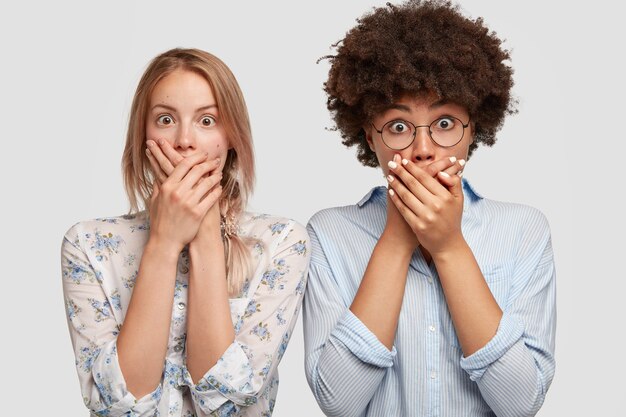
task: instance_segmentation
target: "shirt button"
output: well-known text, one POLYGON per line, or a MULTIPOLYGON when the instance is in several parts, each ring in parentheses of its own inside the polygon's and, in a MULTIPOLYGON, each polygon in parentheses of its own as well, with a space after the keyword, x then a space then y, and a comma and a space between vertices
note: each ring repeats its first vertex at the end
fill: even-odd
POLYGON ((183 302, 179 302, 178 305, 177 305, 180 310, 183 310, 185 307, 185 303, 183 302))
POLYGON ((428 283, 432 284, 433 282, 433 278, 430 276, 427 277, 428 283))
POLYGON ((185 274, 189 272, 189 268, 185 265, 184 264, 180 266, 179 271, 183 274, 185 274))
POLYGON ((429 329, 432 333, 433 332, 435 331, 435 326, 431 325, 430 324, 429 329))
POLYGON ((431 379, 435 379, 436 377, 436 373, 435 371, 431 371, 430 376, 431 379))

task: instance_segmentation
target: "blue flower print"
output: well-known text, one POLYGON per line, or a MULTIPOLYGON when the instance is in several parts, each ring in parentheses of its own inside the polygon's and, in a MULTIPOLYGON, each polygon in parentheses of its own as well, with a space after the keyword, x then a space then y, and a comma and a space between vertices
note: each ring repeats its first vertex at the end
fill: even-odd
POLYGON ((260 242, 256 242, 253 249, 253 254, 257 257, 263 255, 264 251, 264 247, 262 243, 260 242))
POLYGON ((254 326, 250 332, 250 334, 253 334, 259 337, 259 339, 263 341, 265 340, 269 341, 271 339, 271 335, 268 329, 268 325, 261 322, 258 323, 258 324, 254 326))
POLYGON ((124 265, 128 267, 130 267, 134 265, 136 259, 136 255, 133 253, 129 254, 124 258, 124 265))
POLYGON ((289 332, 285 332, 281 341, 281 343, 278 350, 278 360, 280 360, 284 354, 286 350, 290 337, 290 336, 289 332))
POLYGON ((119 292, 116 288, 111 295, 110 300, 112 304, 114 309, 120 311, 122 310, 121 301, 121 297, 119 292))
POLYGON ((277 310, 276 317, 278 325, 280 325, 281 326, 286 324, 287 323, 283 316, 284 312, 285 312, 285 308, 281 308, 277 310))
POLYGON ((248 318, 249 317, 255 313, 261 311, 260 307, 260 303, 256 303, 256 300, 252 299, 247 306, 244 314, 244 318, 248 318))
POLYGON ((134 287, 138 272, 139 271, 135 270, 132 275, 126 278, 122 278, 122 280, 123 284, 126 289, 131 289, 134 287))
POLYGON ((91 372, 95 358, 100 354, 100 348, 93 346, 91 347, 82 347, 79 352, 78 356, 76 360, 76 365, 85 372, 87 373, 91 372))
POLYGON ((298 283, 295 290, 296 294, 300 295, 303 294, 304 291, 306 286, 306 275, 304 274, 302 274, 298 283))
POLYGON ((118 224, 118 218, 97 218, 96 221, 98 221, 106 223, 114 224, 118 224))
POLYGON ((69 259, 67 259, 65 264, 63 268, 63 276, 64 278, 72 280, 74 283, 79 284, 86 279, 89 279, 89 281, 93 282, 93 273, 89 270, 85 268, 80 264, 76 263, 69 259))
POLYGON ((165 417, 228 416, 271 416, 278 388, 277 364, 283 355, 296 320, 306 281, 306 270, 311 251, 306 229, 285 218, 261 215, 254 222, 249 219, 256 214, 246 212, 239 220, 242 238, 248 239, 252 270, 242 283, 240 294, 228 294, 229 304, 233 306, 232 320, 236 339, 202 378, 193 381, 187 368, 186 327, 189 311, 188 304, 189 274, 182 272, 192 264, 188 245, 180 251, 172 278, 173 293, 167 345, 160 382, 154 391, 133 403, 125 403, 128 391, 119 371, 114 342, 120 333, 132 294, 136 286, 143 253, 149 237, 147 212, 127 217, 105 218, 78 223, 66 233, 62 247, 64 302, 84 401, 92 415, 112 417, 121 414, 128 417, 140 414, 165 417))
POLYGON ((299 241, 292 246, 291 251, 296 253, 299 255, 306 255, 307 248, 306 245, 306 241, 302 240, 299 241))
POLYGON ((283 290, 284 286, 281 282, 284 276, 289 270, 284 259, 274 260, 274 268, 271 270, 265 272, 262 277, 261 284, 268 286, 270 290, 274 290, 276 287, 283 290))
POLYGON ((285 223, 278 222, 271 224, 269 227, 273 235, 281 233, 286 226, 287 224, 285 223))
POLYGON ((85 236, 87 240, 91 242, 91 249, 95 251, 97 260, 101 261, 108 258, 104 252, 111 253, 118 253, 119 248, 122 243, 124 243, 123 239, 118 235, 114 236, 112 233, 102 234, 99 230, 95 230, 94 235, 87 233, 85 236))
POLYGON ((110 306, 109 302, 107 301, 102 302, 96 299, 88 298, 88 301, 91 305, 94 310, 95 316, 95 321, 100 322, 107 319, 111 317, 111 313, 110 306))
POLYGON ((268 355, 266 358, 266 362, 262 369, 259 372, 259 376, 265 377, 266 376, 269 374, 271 368, 272 362, 271 356, 268 355))
POLYGON ((150 227, 149 222, 145 222, 145 223, 137 225, 133 225, 130 227, 131 233, 133 233, 138 230, 141 231, 149 231, 150 229, 150 227))
POLYGON ((70 320, 74 318, 77 314, 81 312, 82 310, 74 301, 70 299, 66 299, 66 309, 68 317, 70 320))
POLYGON ((270 217, 270 215, 262 213, 258 214, 257 214, 251 217, 251 220, 264 220, 270 217))

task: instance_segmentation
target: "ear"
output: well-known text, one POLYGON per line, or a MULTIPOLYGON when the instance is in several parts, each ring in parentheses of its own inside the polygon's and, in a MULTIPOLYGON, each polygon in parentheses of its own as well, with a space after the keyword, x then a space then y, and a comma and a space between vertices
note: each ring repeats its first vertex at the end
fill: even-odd
POLYGON ((475 123, 474 121, 470 121, 470 127, 469 125, 471 138, 470 144, 473 144, 475 140, 475 123))
POLYGON ((363 127, 363 133, 370 149, 372 152, 376 152, 375 149, 371 133, 371 129, 363 127))

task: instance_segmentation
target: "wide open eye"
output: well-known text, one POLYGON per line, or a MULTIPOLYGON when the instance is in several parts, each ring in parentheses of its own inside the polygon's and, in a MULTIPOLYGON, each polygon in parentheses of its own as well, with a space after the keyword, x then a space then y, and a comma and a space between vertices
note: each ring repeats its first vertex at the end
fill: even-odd
POLYGON ((157 119, 157 123, 163 125, 169 125, 173 123, 173 119, 171 116, 167 114, 162 114, 164 115, 160 115, 157 119))
POLYGON ((215 125, 216 123, 216 121, 214 117, 212 116, 210 116, 206 115, 208 116, 203 116, 200 121, 203 126, 207 127, 211 127, 215 125))
POLYGON ((387 123, 387 131, 388 131, 393 134, 405 134, 411 130, 407 122, 406 122, 402 120, 397 120, 387 123))
POLYGON ((432 125, 434 130, 441 131, 445 131, 454 129, 455 125, 455 118, 446 116, 438 119, 434 121, 432 125))

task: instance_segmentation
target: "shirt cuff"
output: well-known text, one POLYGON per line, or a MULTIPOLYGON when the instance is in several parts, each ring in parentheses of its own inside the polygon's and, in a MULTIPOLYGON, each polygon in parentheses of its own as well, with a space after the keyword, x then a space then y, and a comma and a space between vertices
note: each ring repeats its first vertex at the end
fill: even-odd
POLYGON ((186 365, 183 369, 183 382, 189 386, 195 404, 205 413, 210 413, 216 410, 229 400, 236 404, 247 406, 256 403, 257 399, 253 387, 254 374, 249 359, 240 343, 235 340, 228 348, 213 367, 195 384, 194 384, 186 365))
POLYGON ((331 335, 346 346, 357 358, 366 363, 383 368, 388 368, 392 366, 396 353, 395 345, 390 352, 371 331, 364 325, 360 319, 348 309, 340 319, 331 334, 331 335))
POLYGON ((154 391, 137 400, 132 393, 128 391, 118 360, 116 340, 112 340, 103 346, 94 361, 92 369, 92 376, 101 398, 101 402, 106 408, 99 410, 93 410, 96 415, 109 416, 113 417, 126 415, 131 412, 141 415, 145 412, 156 409, 161 397, 162 389, 161 382, 154 391))
POLYGON ((476 381, 480 379, 490 365, 499 359, 522 337, 524 330, 522 323, 514 316, 504 313, 501 320, 495 336, 483 347, 468 357, 462 357, 460 361, 460 366, 469 374, 471 381, 476 381))

